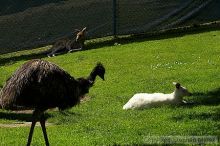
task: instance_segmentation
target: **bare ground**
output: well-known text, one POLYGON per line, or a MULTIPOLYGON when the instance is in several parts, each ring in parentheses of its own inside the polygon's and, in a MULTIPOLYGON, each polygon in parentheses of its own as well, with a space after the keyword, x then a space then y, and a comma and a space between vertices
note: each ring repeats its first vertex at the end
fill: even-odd
MULTIPOLYGON (((4 124, 0 124, 0 128, 10 128, 25 127, 30 127, 31 126, 31 122, 14 122, 16 123, 5 124, 7 123, 4 124)), ((54 124, 46 122, 46 126, 50 126, 54 125, 54 124)), ((36 126, 40 126, 40 123, 38 122, 37 121, 36 126)))

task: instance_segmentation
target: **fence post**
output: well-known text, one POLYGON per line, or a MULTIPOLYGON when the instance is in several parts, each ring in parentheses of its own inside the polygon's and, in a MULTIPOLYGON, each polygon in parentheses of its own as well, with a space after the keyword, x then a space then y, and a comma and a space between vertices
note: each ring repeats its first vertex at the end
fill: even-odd
POLYGON ((117 4, 116 0, 113 0, 112 11, 113 9, 113 37, 116 38, 117 36, 117 4))

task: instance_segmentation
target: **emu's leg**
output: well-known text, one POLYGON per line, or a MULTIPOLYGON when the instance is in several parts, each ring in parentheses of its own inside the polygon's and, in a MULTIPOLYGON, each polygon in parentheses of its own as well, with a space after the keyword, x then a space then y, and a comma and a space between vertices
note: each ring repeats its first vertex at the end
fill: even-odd
POLYGON ((29 134, 27 146, 30 146, 32 138, 35 125, 37 121, 32 121, 31 128, 29 134))
POLYGON ((28 138, 27 146, 30 146, 32 139, 33 134, 36 123, 38 118, 41 113, 42 112, 36 111, 34 111, 32 117, 32 122, 31 127, 28 138))
POLYGON ((45 124, 46 120, 44 116, 44 113, 41 117, 40 122, 42 129, 45 141, 46 146, 49 146, 49 141, 47 135, 45 124))

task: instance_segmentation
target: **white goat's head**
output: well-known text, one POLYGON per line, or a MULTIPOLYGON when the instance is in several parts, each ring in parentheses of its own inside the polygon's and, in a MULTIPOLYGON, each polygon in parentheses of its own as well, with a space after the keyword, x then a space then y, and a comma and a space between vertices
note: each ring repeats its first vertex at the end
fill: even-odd
POLYGON ((181 98, 185 96, 190 96, 193 94, 191 93, 184 87, 180 85, 180 83, 173 82, 173 83, 175 86, 176 87, 175 92, 175 97, 177 98, 181 98))

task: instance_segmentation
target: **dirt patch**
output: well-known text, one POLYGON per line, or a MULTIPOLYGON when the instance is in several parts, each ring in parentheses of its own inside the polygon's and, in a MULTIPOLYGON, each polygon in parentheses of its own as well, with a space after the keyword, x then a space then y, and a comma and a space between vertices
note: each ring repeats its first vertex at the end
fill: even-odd
POLYGON ((89 101, 91 98, 90 96, 86 96, 80 99, 81 104, 82 103, 89 101))
POLYGON ((33 110, 18 110, 14 111, 11 111, 11 113, 17 113, 20 114, 18 113, 28 114, 32 114, 33 112, 33 110))

